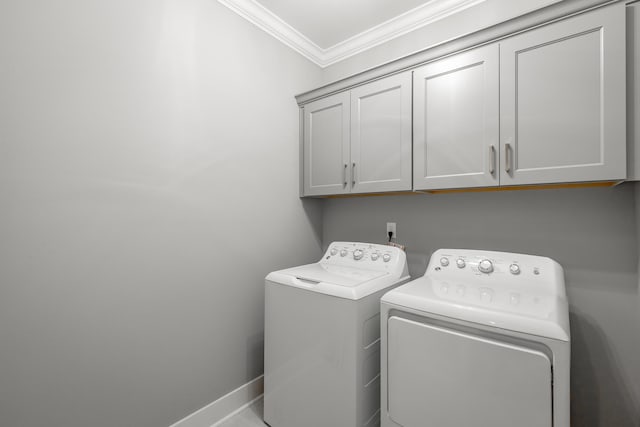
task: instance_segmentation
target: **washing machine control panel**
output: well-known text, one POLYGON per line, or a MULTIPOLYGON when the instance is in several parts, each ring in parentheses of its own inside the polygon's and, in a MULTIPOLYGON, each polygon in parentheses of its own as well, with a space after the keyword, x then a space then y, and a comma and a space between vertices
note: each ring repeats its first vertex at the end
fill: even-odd
POLYGON ((348 242, 332 242, 320 263, 380 271, 392 271, 398 268, 403 268, 406 257, 405 253, 399 248, 391 246, 370 243, 348 242))
POLYGON ((461 304, 467 304, 543 316, 553 309, 558 299, 566 300, 563 271, 559 264, 549 258, 529 255, 487 251, 440 249, 433 254, 424 276, 431 279, 432 290, 437 297, 461 304))

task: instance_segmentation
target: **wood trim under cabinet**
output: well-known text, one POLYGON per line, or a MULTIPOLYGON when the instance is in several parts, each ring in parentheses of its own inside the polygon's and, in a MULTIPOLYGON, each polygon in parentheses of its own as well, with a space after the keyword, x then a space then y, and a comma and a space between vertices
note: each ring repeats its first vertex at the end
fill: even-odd
POLYGON ((460 193, 490 192, 511 191, 536 190, 564 189, 575 188, 610 188, 618 185, 626 181, 601 181, 597 182, 573 183, 548 184, 530 185, 507 186, 499 187, 463 188, 438 190, 421 190, 390 192, 374 193, 346 194, 322 196, 315 196, 314 198, 334 199, 372 197, 387 196, 410 195, 420 195, 437 194, 460 193))
POLYGON ((353 194, 349 194, 333 195, 322 197, 327 199, 348 198, 374 197, 382 196, 386 196, 409 195, 415 195, 420 193, 413 191, 397 191, 395 192, 368 193, 353 194))
POLYGON ((556 189, 579 188, 610 187, 615 186, 625 181, 602 181, 598 182, 572 183, 549 184, 531 185, 519 185, 511 186, 493 187, 471 188, 450 189, 442 190, 436 190, 418 191, 418 193, 440 194, 449 193, 478 192, 516 191, 523 190, 537 190, 556 189))

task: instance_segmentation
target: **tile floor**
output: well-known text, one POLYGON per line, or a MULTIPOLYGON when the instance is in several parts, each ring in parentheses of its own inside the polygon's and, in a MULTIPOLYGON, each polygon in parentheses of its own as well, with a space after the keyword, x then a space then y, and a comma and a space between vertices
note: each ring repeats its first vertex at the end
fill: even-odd
POLYGON ((261 397, 260 399, 241 411, 227 419, 215 425, 215 427, 268 427, 262 420, 263 414, 263 401, 261 397))

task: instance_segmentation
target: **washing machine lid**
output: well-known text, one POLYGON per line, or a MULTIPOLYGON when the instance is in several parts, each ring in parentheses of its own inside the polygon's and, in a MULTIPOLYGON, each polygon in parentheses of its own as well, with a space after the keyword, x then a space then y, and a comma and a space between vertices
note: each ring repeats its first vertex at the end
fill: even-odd
POLYGON ((404 307, 422 312, 426 315, 433 314, 502 329, 564 341, 570 340, 567 300, 552 294, 535 294, 518 293, 509 288, 474 286, 461 282, 446 280, 440 280, 425 275, 385 294, 382 298, 383 303, 404 307))
POLYGON ((286 273, 301 279, 313 282, 323 282, 329 284, 346 287, 355 287, 374 279, 388 275, 387 272, 376 271, 333 265, 325 265, 318 263, 291 268, 286 273))
MULTIPOLYGON (((388 272, 354 268, 337 265, 331 265, 315 263, 269 273, 265 280, 271 282, 291 286, 328 295, 355 300, 359 299, 395 284, 398 280, 388 272)), ((405 276, 404 280, 409 279, 405 276)))

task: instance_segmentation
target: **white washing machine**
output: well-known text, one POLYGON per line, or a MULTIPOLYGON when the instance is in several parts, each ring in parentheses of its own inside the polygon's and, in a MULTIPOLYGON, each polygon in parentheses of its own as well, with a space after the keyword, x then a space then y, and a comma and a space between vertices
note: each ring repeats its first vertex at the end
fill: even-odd
POLYGON ((486 251, 442 249, 432 255, 425 275, 385 294, 381 301, 382 333, 382 387, 381 418, 383 427, 459 427, 464 426, 499 427, 569 427, 569 404, 570 338, 567 298, 562 267, 550 258, 518 254, 486 251))
POLYGON ((350 427, 379 425, 380 391, 380 298, 386 291, 409 280, 405 252, 392 246, 363 243, 333 242, 319 262, 271 273, 266 277, 265 294, 265 362, 264 393, 264 421, 272 427, 350 427))

